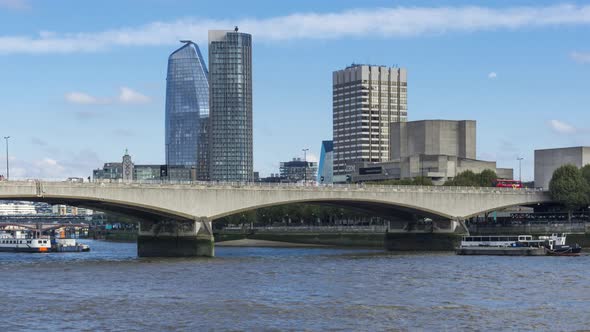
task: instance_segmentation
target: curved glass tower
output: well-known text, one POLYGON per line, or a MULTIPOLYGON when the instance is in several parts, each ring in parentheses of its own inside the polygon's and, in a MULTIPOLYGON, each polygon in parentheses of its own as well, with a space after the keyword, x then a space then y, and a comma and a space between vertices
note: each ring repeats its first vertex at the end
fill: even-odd
POLYGON ((208 180, 208 137, 209 99, 209 88, 207 68, 198 46, 190 41, 181 41, 186 44, 169 56, 168 63, 166 94, 165 132, 166 138, 166 164, 173 166, 195 167, 197 172, 197 180, 208 180))
POLYGON ((253 182, 252 92, 252 59, 251 34, 237 32, 237 27, 234 31, 210 30, 209 35, 210 101, 211 108, 210 153, 210 160, 211 180, 224 181, 253 182))

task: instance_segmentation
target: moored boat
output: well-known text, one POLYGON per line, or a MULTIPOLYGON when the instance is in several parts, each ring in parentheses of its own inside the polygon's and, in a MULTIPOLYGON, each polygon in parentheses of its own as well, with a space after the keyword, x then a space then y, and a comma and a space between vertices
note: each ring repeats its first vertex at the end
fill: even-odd
POLYGON ((516 256, 541 256, 545 255, 560 256, 576 256, 581 254, 581 248, 578 244, 570 245, 566 245, 566 234, 557 235, 553 234, 550 236, 541 236, 537 239, 533 239, 532 235, 521 235, 515 236, 505 235, 483 236, 469 236, 463 237, 460 247, 455 250, 458 255, 493 255, 516 256))

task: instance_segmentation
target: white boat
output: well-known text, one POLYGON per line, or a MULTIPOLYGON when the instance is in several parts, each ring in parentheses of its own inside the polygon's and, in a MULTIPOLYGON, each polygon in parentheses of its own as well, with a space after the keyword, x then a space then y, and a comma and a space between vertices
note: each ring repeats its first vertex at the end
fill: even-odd
POLYGON ((51 252, 51 242, 49 237, 41 237, 35 238, 24 232, 18 231, 12 232, 0 232, 0 252, 51 252))

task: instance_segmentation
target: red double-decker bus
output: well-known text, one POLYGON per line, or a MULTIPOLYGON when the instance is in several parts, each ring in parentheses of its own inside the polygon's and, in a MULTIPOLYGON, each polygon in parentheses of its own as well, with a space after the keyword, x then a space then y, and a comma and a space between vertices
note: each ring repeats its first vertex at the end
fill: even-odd
POLYGON ((512 188, 516 189, 519 188, 523 188, 522 182, 517 180, 497 179, 493 182, 494 187, 508 188, 512 188))

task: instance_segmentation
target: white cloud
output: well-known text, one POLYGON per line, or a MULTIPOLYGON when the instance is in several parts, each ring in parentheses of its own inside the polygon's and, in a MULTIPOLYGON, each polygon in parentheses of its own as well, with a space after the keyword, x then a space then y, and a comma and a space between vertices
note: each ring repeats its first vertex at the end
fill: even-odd
POLYGON ((296 39, 328 39, 371 36, 392 37, 400 37, 466 31, 471 31, 569 25, 590 25, 590 5, 581 6, 564 4, 555 6, 494 8, 473 6, 453 7, 408 7, 360 9, 329 13, 299 13, 283 16, 264 18, 245 18, 237 20, 216 20, 204 18, 183 19, 169 22, 154 22, 141 26, 94 32, 57 33, 44 31, 37 36, 0 36, 0 53, 8 54, 19 53, 30 53, 34 54, 53 53, 93 52, 120 46, 147 46, 176 44, 179 39, 191 38, 197 42, 206 42, 208 29, 230 29, 237 24, 242 31, 252 33, 256 41, 270 41, 296 39))
POLYGON ((121 87, 117 98, 102 98, 96 97, 86 93, 80 92, 70 92, 65 94, 65 100, 69 103, 73 104, 90 105, 98 105, 113 104, 114 102, 118 102, 122 104, 143 104, 151 102, 151 98, 140 93, 127 87, 121 87))
POLYGON ((571 53, 570 52, 570 57, 575 61, 582 64, 589 63, 590 63, 590 53, 577 52, 575 51, 571 53))
MULTIPOLYGON (((86 149, 79 151, 70 151, 66 155, 66 159, 51 157, 44 157, 39 159, 25 160, 16 158, 12 156, 10 158, 10 174, 12 179, 35 179, 58 180, 64 180, 69 177, 83 177, 85 178, 91 174, 93 169, 100 167, 103 163, 94 151, 86 149)), ((5 162, 5 159, 0 158, 0 162, 5 162)), ((0 174, 4 174, 1 170, 0 174)))
POLYGON ((108 103, 108 100, 98 98, 82 92, 70 92, 65 94, 65 98, 67 102, 74 104, 94 105, 99 104, 103 104, 108 103))
POLYGON ((495 72, 491 72, 488 74, 488 78, 490 79, 494 79, 497 78, 497 73, 495 72))
POLYGON ((21 10, 26 9, 30 9, 31 7, 29 1, 25 0, 0 0, 0 7, 4 7, 5 8, 21 10))
POLYGON ((555 132, 561 134, 575 134, 578 130, 573 126, 564 122, 557 120, 550 120, 548 123, 551 129, 555 132))
POLYGON ((143 104, 151 102, 151 98, 133 90, 127 87, 121 87, 120 90, 119 98, 118 98, 121 103, 126 104, 143 104))

